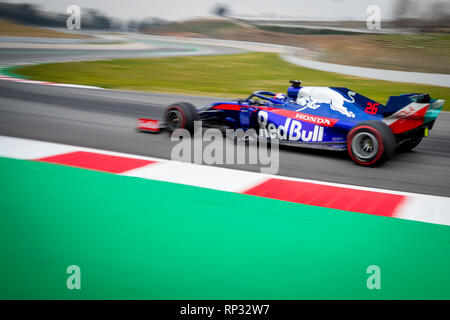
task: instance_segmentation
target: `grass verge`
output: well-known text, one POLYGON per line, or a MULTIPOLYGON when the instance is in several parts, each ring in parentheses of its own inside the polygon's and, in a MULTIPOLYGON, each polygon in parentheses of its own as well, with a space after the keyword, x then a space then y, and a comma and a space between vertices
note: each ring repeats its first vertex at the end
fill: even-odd
MULTIPOLYGON (((323 86, 348 87, 381 103, 386 103, 388 96, 409 93, 428 93, 435 98, 450 100, 450 92, 449 88, 432 86, 382 81, 343 75, 300 67, 282 61, 276 54, 268 53, 247 53, 238 55, 156 58, 123 59, 104 61, 100 61, 65 63, 59 63, 20 67, 15 72, 37 80, 41 80, 97 86, 114 89, 123 89, 230 97, 245 97, 253 90, 268 90, 276 92, 285 92, 290 79, 302 79, 307 86, 323 86)), ((450 110, 447 105, 444 110, 450 110)))

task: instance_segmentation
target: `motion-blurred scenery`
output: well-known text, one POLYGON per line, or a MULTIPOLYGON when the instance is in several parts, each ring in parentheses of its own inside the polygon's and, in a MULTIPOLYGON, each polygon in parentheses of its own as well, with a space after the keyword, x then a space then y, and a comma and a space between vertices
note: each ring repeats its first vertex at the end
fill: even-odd
POLYGON ((0 2, 0 262, 0 299, 207 299, 450 299, 450 112, 450 0, 213 0, 11 0, 0 2), (253 135, 228 139, 228 131, 254 130, 253 135), (268 148, 250 154, 255 141, 268 148), (241 158, 234 153, 234 148, 248 152, 241 158))
MULTIPOLYGON (((76 84, 96 85, 100 87, 205 94, 213 95, 217 93, 229 97, 259 88, 264 84, 274 90, 282 90, 284 82, 290 77, 307 79, 308 85, 347 86, 383 102, 391 95, 417 90, 421 91, 423 86, 401 83, 399 79, 393 79, 397 83, 380 83, 354 78, 353 74, 338 75, 325 69, 318 72, 306 65, 293 66, 279 59, 278 53, 287 53, 308 60, 343 65, 391 70, 445 74, 450 73, 450 4, 446 1, 427 1, 399 0, 388 5, 384 1, 380 15, 380 29, 370 30, 367 25, 371 14, 362 9, 351 19, 339 19, 342 14, 333 19, 332 12, 323 11, 323 15, 328 15, 326 20, 308 16, 308 5, 300 2, 290 5, 300 13, 295 19, 289 16, 293 12, 285 11, 279 14, 261 12, 259 16, 253 11, 241 12, 239 2, 210 5, 197 11, 207 10, 204 17, 194 17, 199 12, 192 10, 189 17, 175 20, 168 16, 125 19, 103 13, 101 4, 94 9, 82 8, 81 29, 70 32, 61 29, 66 26, 67 14, 43 10, 45 6, 37 4, 0 3, 0 33, 4 36, 55 38, 81 38, 92 37, 89 32, 102 30, 104 34, 118 37, 106 43, 124 42, 128 40, 119 37, 131 32, 154 35, 200 39, 220 39, 281 45, 286 47, 258 50, 276 54, 258 53, 248 58, 244 52, 241 57, 224 57, 223 63, 218 63, 216 58, 195 57, 172 60, 145 59, 134 64, 130 60, 58 66, 45 65, 21 69, 20 73, 32 79, 42 79, 58 82, 70 80, 76 84), (130 68, 127 80, 119 75, 124 63, 130 68), (181 77, 187 80, 178 83, 172 79, 181 77), (58 73, 53 72, 52 68, 58 68, 58 73), (216 76, 219 70, 222 76, 216 76), (162 67, 166 72, 159 72, 162 67)), ((426 91, 448 100, 448 90, 437 86, 428 88, 425 81, 426 91)), ((344 12, 352 8, 353 2, 328 1, 335 7, 342 6, 344 12)))

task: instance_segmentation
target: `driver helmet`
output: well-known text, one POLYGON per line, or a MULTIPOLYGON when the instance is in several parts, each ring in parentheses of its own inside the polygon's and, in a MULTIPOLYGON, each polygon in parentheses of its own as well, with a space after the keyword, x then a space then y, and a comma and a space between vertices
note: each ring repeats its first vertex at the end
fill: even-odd
POLYGON ((277 93, 276 95, 275 93, 274 99, 275 99, 283 101, 287 100, 287 95, 283 93, 277 93))

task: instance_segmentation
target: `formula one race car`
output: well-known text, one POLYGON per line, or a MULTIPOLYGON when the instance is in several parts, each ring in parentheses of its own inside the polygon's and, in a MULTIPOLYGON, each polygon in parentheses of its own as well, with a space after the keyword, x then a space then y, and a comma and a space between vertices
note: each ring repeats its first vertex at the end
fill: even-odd
POLYGON ((167 108, 163 121, 148 119, 139 119, 138 130, 154 132, 166 127, 170 132, 179 129, 186 129, 192 132, 194 128, 194 121, 201 121, 204 126, 210 127, 238 129, 255 129, 261 139, 277 140, 280 144, 336 150, 347 150, 353 161, 360 165, 375 166, 390 158, 396 150, 409 151, 416 147, 432 128, 444 104, 444 100, 431 99, 428 94, 408 94, 390 97, 385 106, 346 88, 330 87, 301 87, 301 81, 293 80, 286 94, 261 91, 253 92, 247 99, 230 102, 219 102, 197 109, 192 104, 184 102, 176 103, 167 108))

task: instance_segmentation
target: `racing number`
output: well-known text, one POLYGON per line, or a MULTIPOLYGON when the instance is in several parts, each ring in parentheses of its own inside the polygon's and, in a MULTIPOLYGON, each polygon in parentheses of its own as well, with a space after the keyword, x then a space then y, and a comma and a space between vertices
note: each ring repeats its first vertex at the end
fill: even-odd
POLYGON ((379 103, 374 103, 368 102, 367 105, 368 105, 365 110, 366 113, 372 114, 372 115, 377 113, 378 111, 378 109, 379 103))

